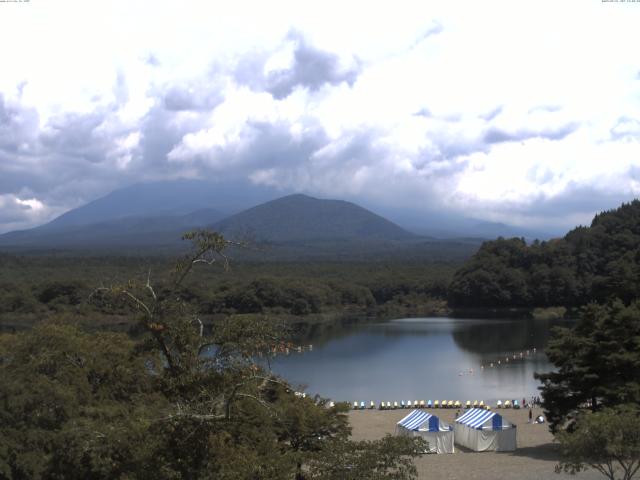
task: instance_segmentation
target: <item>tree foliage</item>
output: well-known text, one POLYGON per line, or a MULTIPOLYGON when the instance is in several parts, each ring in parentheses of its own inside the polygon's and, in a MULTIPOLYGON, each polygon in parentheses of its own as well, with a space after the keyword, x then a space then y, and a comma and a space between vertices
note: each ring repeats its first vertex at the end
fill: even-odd
POLYGON ((542 382, 543 405, 553 431, 566 427, 573 428, 572 421, 578 411, 586 406, 593 411, 622 404, 635 404, 640 406, 640 323, 640 301, 627 307, 619 300, 605 306, 590 304, 584 309, 581 318, 573 328, 555 328, 546 350, 547 355, 558 370, 537 376, 542 382))
POLYGON ((310 479, 319 480, 359 480, 363 479, 374 480, 400 480, 417 476, 417 470, 411 459, 418 456, 427 449, 427 443, 421 437, 394 437, 387 435, 383 439, 376 441, 345 442, 341 440, 324 444, 320 454, 315 456, 310 463, 310 479))
POLYGON ((635 200, 614 210, 595 215, 590 227, 578 227, 562 238, 544 242, 536 241, 529 245, 522 239, 500 239, 484 243, 479 250, 455 275, 449 288, 449 302, 455 307, 536 307, 557 306, 576 307, 595 301, 602 303, 616 297, 627 303, 640 296, 640 200, 635 200))
POLYGON ((619 479, 624 480, 631 480, 638 472, 640 468, 640 409, 633 405, 607 409, 594 413, 581 413, 577 421, 573 432, 561 432, 556 437, 560 443, 563 458, 555 470, 573 473, 579 472, 589 467, 595 469, 611 480, 619 479))
MULTIPOLYGON (((391 437, 367 446, 381 454, 373 457, 370 449, 350 441, 345 405, 330 407, 325 399, 298 396, 286 382, 271 373, 263 359, 287 338, 280 326, 259 315, 229 317, 205 337, 198 312, 182 285, 197 266, 218 263, 226 266, 225 248, 230 244, 216 232, 196 231, 184 236, 193 243, 193 251, 180 261, 167 281, 154 284, 150 271, 143 281, 131 281, 98 288, 91 296, 92 302, 117 304, 122 310, 129 308, 140 326, 140 335, 134 339, 119 333, 88 332, 68 321, 45 322, 26 332, 0 335, 0 480, 45 479, 253 479, 322 478, 321 472, 341 470, 346 455, 362 478, 410 479, 416 476, 408 459, 415 455, 417 443, 391 437)), ((54 288, 51 298, 68 295, 67 289, 54 288)))
POLYGON ((554 330, 546 354, 558 369, 549 373, 536 375, 542 382, 543 405, 553 433, 560 443, 563 457, 556 470, 575 473, 589 466, 611 479, 620 478, 627 480, 634 476, 640 464, 640 347, 640 301, 627 306, 619 299, 608 305, 591 304, 584 308, 578 323, 572 328, 558 328, 554 330))

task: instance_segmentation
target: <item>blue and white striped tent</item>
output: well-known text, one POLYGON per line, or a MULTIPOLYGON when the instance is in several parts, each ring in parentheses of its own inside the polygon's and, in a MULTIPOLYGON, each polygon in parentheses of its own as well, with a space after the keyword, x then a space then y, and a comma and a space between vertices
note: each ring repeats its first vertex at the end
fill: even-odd
POLYGON ((455 442, 462 446, 469 448, 475 451, 512 451, 517 448, 516 427, 503 419, 503 417, 495 412, 483 409, 475 408, 469 410, 456 419, 455 428, 455 442))
POLYGON ((439 418, 422 410, 414 410, 397 423, 396 431, 399 435, 420 436, 428 442, 428 449, 429 453, 454 453, 454 432, 452 427, 444 422, 441 422, 439 418))

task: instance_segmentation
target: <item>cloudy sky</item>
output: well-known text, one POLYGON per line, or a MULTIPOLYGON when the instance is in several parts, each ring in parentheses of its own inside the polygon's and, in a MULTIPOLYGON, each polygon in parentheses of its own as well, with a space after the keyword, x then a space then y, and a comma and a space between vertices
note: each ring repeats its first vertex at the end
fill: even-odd
POLYGON ((9 0, 0 3, 0 232, 36 225, 120 187, 147 180, 183 177, 228 180, 243 178, 280 189, 417 210, 448 212, 530 227, 567 227, 586 222, 593 213, 640 195, 640 2, 599 0, 407 2, 253 1, 226 2, 9 0))

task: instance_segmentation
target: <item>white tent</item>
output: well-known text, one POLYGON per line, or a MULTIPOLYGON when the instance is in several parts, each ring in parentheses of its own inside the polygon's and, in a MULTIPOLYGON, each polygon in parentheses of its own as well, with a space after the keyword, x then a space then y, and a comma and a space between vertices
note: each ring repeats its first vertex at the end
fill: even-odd
POLYGON ((467 411, 456 420, 454 431, 455 431, 455 442, 460 445, 476 451, 513 451, 517 448, 516 431, 516 426, 509 423, 503 420, 502 416, 494 412, 483 409, 476 408, 467 411))
POLYGON ((454 432, 451 426, 439 420, 439 418, 424 411, 414 410, 397 423, 396 431, 398 435, 419 436, 425 439, 428 443, 428 449, 429 453, 454 453, 454 432))

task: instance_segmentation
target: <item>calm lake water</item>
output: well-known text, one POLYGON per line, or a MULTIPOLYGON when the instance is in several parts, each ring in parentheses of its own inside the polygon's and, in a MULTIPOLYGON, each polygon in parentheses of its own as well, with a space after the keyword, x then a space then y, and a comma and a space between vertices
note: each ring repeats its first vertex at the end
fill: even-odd
POLYGON ((538 383, 533 377, 534 372, 548 372, 553 368, 543 351, 553 325, 570 326, 567 322, 530 320, 475 320, 444 318, 413 318, 370 324, 357 324, 343 329, 328 337, 308 340, 313 344, 313 351, 279 356, 271 360, 272 369, 296 385, 306 386, 305 392, 331 398, 337 401, 376 401, 425 400, 483 400, 492 404, 498 399, 523 399, 538 394, 538 383))

